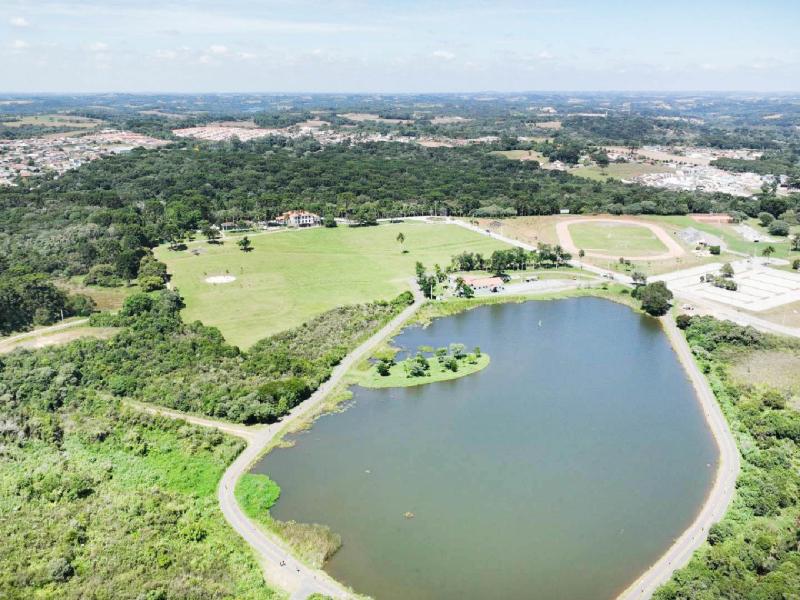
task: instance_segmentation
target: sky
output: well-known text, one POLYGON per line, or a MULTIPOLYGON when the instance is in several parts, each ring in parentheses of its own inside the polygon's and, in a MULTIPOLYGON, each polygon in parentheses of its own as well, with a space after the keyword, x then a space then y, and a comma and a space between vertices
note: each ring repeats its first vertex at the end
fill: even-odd
POLYGON ((658 2, 626 0, 459 0, 59 0, 0 0, 0 92, 362 92, 581 91, 620 90, 663 91, 800 91, 800 0, 671 0, 658 2))

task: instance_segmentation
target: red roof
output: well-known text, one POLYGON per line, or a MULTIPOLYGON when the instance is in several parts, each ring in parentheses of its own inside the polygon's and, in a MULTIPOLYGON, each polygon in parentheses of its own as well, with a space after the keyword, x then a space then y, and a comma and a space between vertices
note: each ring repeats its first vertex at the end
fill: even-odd
POLYGON ((504 282, 502 278, 498 277, 491 277, 473 278, 467 277, 469 278, 464 278, 465 283, 466 283, 472 287, 501 287, 504 282))

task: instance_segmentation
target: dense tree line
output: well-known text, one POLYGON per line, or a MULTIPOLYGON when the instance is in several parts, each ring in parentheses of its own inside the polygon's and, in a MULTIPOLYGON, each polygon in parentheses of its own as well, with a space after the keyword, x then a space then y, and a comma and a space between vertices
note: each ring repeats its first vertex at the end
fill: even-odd
POLYGON ((218 330, 197 322, 186 324, 180 318, 181 299, 176 293, 166 290, 153 294, 140 293, 127 298, 119 315, 95 315, 92 322, 96 324, 124 326, 123 332, 95 348, 91 355, 81 357, 82 382, 115 395, 246 423, 272 422, 309 396, 329 376, 334 366, 365 337, 396 314, 412 301, 411 293, 404 293, 393 301, 341 307, 325 313, 301 326, 262 340, 245 353, 227 344, 218 330))
POLYGON ((467 216, 485 206, 496 206, 513 215, 553 214, 566 207, 573 213, 608 211, 612 212, 678 214, 727 206, 731 198, 689 193, 678 193, 617 183, 590 182, 562 172, 540 171, 534 165, 487 155, 484 148, 428 149, 406 144, 371 144, 317 148, 314 141, 277 139, 217 145, 183 142, 159 150, 133 152, 90 163, 57 179, 32 182, 28 187, 0 189, 0 247, 12 263, 23 262, 40 272, 67 274, 85 273, 93 264, 118 264, 120 271, 142 259, 142 249, 194 230, 204 221, 266 220, 285 210, 302 207, 326 215, 346 217, 364 215, 366 219, 441 212, 467 216))
POLYGON ((49 325, 60 319, 73 316, 89 316, 96 305, 90 297, 79 294, 68 294, 54 285, 46 275, 26 272, 24 268, 17 268, 12 270, 0 270, 0 336, 25 329, 32 325, 49 325))
POLYGON ((771 350, 794 354, 798 351, 797 341, 768 335, 727 321, 721 322, 708 317, 682 316, 679 322, 730 423, 742 455, 742 470, 736 484, 736 494, 724 518, 710 529, 707 542, 696 552, 688 566, 678 571, 653 597, 659 600, 736 598, 760 600, 790 598, 800 589, 800 474, 796 468, 800 457, 800 413, 789 405, 787 390, 742 382, 729 374, 730 363, 756 351, 771 350))

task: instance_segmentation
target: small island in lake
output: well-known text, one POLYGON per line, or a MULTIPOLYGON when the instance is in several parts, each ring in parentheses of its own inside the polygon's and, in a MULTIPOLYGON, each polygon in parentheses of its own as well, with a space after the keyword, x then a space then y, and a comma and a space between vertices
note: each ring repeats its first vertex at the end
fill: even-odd
POLYGON ((393 354, 381 357, 362 375, 358 382, 361 386, 371 388, 406 387, 450 380, 472 374, 488 366, 491 358, 477 347, 471 352, 467 352, 463 344, 454 343, 446 347, 441 347, 434 350, 428 347, 420 347, 416 354, 397 362, 393 354))

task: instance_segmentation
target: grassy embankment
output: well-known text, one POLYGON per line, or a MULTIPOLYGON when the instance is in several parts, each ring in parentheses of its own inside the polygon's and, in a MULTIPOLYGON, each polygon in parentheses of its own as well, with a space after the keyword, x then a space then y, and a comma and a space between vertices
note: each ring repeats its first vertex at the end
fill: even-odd
POLYGON ((280 487, 266 475, 247 473, 238 481, 235 491, 236 498, 246 515, 269 531, 278 535, 286 542, 305 563, 316 568, 321 568, 327 558, 333 555, 341 545, 341 537, 325 525, 298 523, 294 521, 283 522, 272 518, 268 511, 280 497, 280 487))
POLYGON ((430 267, 437 263, 444 267, 449 264, 452 256, 464 251, 488 254, 507 245, 457 226, 406 222, 366 228, 315 229, 251 235, 254 251, 242 253, 232 238, 222 245, 210 245, 204 242, 190 244, 190 250, 198 249, 201 255, 195 256, 190 251, 172 252, 165 247, 156 249, 157 258, 167 263, 174 285, 184 297, 187 306, 183 314, 186 321, 201 320, 204 324, 217 326, 229 342, 246 348, 259 339, 300 324, 325 311, 343 305, 390 298, 407 289, 417 260, 430 267), (205 282, 207 276, 228 274, 238 278, 233 283, 213 285, 205 282), (406 238, 402 246, 396 239, 401 231, 406 238))

